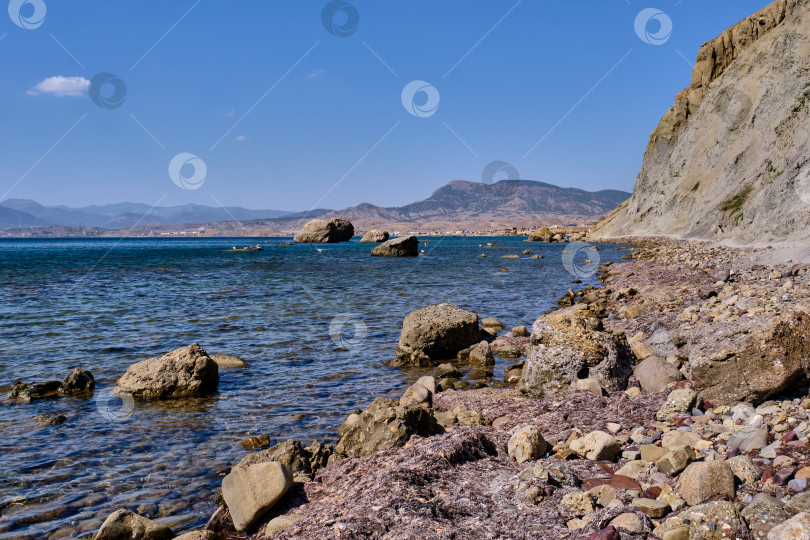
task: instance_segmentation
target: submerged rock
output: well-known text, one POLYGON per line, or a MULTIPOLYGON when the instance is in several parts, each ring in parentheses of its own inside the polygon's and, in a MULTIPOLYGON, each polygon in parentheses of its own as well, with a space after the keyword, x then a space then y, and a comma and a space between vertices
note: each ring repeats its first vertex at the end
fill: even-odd
POLYGON ((210 357, 220 368, 244 368, 248 367, 247 361, 235 355, 227 354, 211 354, 210 357))
POLYGON ((454 358, 459 351, 479 341, 480 333, 477 314, 462 309, 457 306, 445 303, 428 307, 408 314, 403 321, 403 327, 396 351, 398 364, 408 364, 422 366, 433 364, 440 360, 454 358))
POLYGON ((415 257, 419 255, 418 247, 419 243, 416 236, 408 236, 389 240, 373 248, 371 252, 372 256, 397 257, 415 257))
POLYGON ((169 527, 155 522, 126 510, 117 510, 106 519, 92 540, 168 540, 176 537, 169 527))
POLYGON ((94 388, 94 377, 89 371, 79 368, 74 368, 68 375, 63 382, 55 381, 28 384, 18 380, 13 383, 12 388, 8 395, 10 399, 25 401, 31 401, 39 399, 54 398, 64 395, 75 395, 86 394, 92 392, 94 388))
POLYGON ((143 400, 189 397, 209 394, 216 391, 219 381, 218 366, 197 343, 171 352, 160 358, 153 358, 133 364, 117 382, 118 389, 129 393, 134 397, 143 400))

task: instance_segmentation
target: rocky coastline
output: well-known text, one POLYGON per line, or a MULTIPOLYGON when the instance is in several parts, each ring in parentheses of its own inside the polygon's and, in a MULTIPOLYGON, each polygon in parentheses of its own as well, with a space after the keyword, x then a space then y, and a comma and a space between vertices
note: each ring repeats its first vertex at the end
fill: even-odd
MULTIPOLYGON (((225 474, 218 508, 204 529, 177 536, 184 539, 271 538, 473 538, 681 539, 760 538, 774 540, 810 537, 810 316, 810 264, 776 260, 768 250, 736 249, 707 243, 635 238, 615 241, 636 246, 625 262, 599 266, 601 287, 567 291, 558 309, 539 318, 531 328, 517 327, 508 332, 497 319, 484 319, 449 304, 428 307, 406 317, 395 362, 425 372, 398 400, 379 398, 366 409, 350 415, 338 431, 336 444, 290 441, 251 453, 225 474), (494 355, 514 359, 503 381, 493 380, 494 355)), ((215 389, 216 364, 197 344, 132 366, 118 384, 141 400, 215 389), (171 372, 180 362, 185 378, 171 372)), ((93 538, 174 538, 169 528, 121 509, 112 514, 93 538)), ((246 440, 246 448, 261 448, 264 442, 246 440)), ((17 386, 18 396, 38 389, 17 386)))

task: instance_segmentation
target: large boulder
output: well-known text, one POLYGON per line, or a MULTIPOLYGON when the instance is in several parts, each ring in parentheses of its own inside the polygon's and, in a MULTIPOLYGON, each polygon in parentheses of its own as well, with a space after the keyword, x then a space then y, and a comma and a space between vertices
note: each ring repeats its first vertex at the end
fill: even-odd
POLYGON ((633 357, 624 334, 605 332, 600 320, 576 310, 574 306, 542 317, 535 322, 532 329, 532 347, 524 365, 518 389, 531 397, 547 398, 563 394, 574 387, 578 379, 596 379, 601 387, 609 391, 625 390, 633 369, 633 357))
POLYGON ((402 447, 414 434, 424 437, 443 432, 430 410, 419 406, 401 406, 397 401, 385 398, 378 398, 361 413, 351 415, 339 430, 340 439, 335 448, 337 453, 352 456, 364 456, 369 455, 381 449, 402 447))
POLYGON ((318 219, 311 220, 304 227, 294 238, 295 243, 333 243, 350 240, 354 234, 354 228, 351 221, 335 218, 329 221, 318 219))
POLYGON ((283 497, 293 484, 293 477, 291 471, 281 463, 274 461, 270 461, 233 469, 222 481, 222 496, 228 508, 236 530, 241 532, 248 529, 283 497))
POLYGON ((396 351, 398 364, 403 365, 408 364, 422 366, 431 365, 443 360, 455 358, 458 352, 480 341, 481 336, 477 314, 462 309, 452 304, 444 303, 412 312, 405 317, 399 342, 396 351))
POLYGON ((418 249, 419 243, 416 236, 407 236, 386 241, 372 249, 371 254, 374 256, 399 257, 405 257, 418 256, 418 249))
POLYGON ((169 527, 155 522, 126 510, 117 510, 105 520, 92 540, 168 540, 176 537, 169 527))
POLYGON ((740 401, 758 404, 774 396, 806 383, 810 369, 810 316, 798 311, 780 317, 764 329, 751 335, 737 335, 715 339, 712 345, 706 344, 691 357, 691 379, 697 392, 715 405, 725 405, 740 401))
POLYGON ((128 393, 137 398, 147 400, 200 396, 216 392, 219 380, 218 366, 197 343, 171 352, 160 358, 153 358, 133 364, 117 382, 118 389, 128 393))
POLYGON ((365 233, 365 234, 360 241, 362 243, 379 243, 387 241, 389 238, 389 234, 387 231, 377 230, 372 230, 365 233))

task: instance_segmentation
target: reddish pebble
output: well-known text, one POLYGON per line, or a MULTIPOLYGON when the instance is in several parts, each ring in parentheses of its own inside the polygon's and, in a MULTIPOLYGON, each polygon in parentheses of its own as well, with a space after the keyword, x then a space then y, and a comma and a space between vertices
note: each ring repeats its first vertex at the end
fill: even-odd
POLYGON ((782 442, 789 442, 797 440, 797 436, 795 432, 791 431, 789 431, 782 436, 781 439, 782 442))
POLYGON ((613 526, 608 526, 608 527, 597 532, 587 537, 585 540, 621 540, 616 530, 613 526))
POLYGON ((678 382, 677 382, 673 388, 673 390, 684 389, 692 389, 693 385, 692 381, 687 379, 686 379, 678 382))

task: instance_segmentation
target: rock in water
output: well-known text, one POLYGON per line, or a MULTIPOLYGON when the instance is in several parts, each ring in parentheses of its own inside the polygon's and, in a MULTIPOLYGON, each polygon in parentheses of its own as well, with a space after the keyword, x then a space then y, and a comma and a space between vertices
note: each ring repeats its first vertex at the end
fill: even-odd
POLYGON ((117 510, 106 519, 99 530, 93 538, 95 540, 168 540, 175 537, 170 528, 126 510, 117 510))
POLYGON ((554 234, 547 227, 543 227, 532 232, 527 239, 532 242, 552 242, 554 234))
POLYGON ((387 231, 377 230, 373 230, 366 232, 360 241, 362 243, 379 243, 387 241, 389 238, 389 234, 387 231))
POLYGON ((349 220, 334 218, 329 221, 334 227, 335 232, 334 234, 336 242, 350 241, 354 235, 354 226, 349 220))
POLYGON ((293 473, 296 478, 303 477, 312 478, 314 474, 324 467, 334 450, 332 446, 316 442, 305 448, 298 440, 287 440, 268 449, 251 453, 244 457, 233 469, 244 468, 252 465, 274 461, 282 464, 293 473))
POLYGON ((483 367, 489 367, 494 366, 495 360, 489 343, 485 341, 482 341, 476 345, 469 351, 468 359, 470 366, 483 367))
POLYGON ((93 391, 94 387, 94 377, 89 371, 79 368, 74 368, 68 375, 62 384, 61 392, 65 394, 79 394, 93 391))
POLYGON ((229 354, 211 354, 210 357, 220 368, 246 368, 248 365, 246 361, 238 356, 229 354))
POLYGON ((63 383, 56 381, 50 381, 39 383, 28 384, 20 381, 14 381, 11 391, 8 394, 9 399, 24 401, 31 401, 41 399, 58 397, 60 391, 63 383))
POLYGON ((397 257, 415 257, 419 255, 418 247, 419 243, 416 236, 408 236, 389 240, 373 248, 370 254, 374 256, 397 257))
POLYGON ((429 410, 418 406, 400 406, 397 401, 384 398, 378 398, 359 415, 354 415, 338 430, 342 437, 336 446, 336 452, 344 455, 365 456, 373 453, 380 449, 401 447, 414 435, 426 437, 443 431, 429 410))
POLYGON ((273 461, 251 465, 243 468, 236 468, 222 480, 222 495, 229 510, 235 527, 239 532, 244 531, 254 524, 256 520, 273 507, 289 489, 292 485, 293 479, 291 471, 280 463, 273 461))
POLYGON ((520 391, 536 398, 548 398, 565 393, 573 387, 578 379, 588 378, 597 380, 602 387, 611 392, 625 389, 633 368, 633 358, 625 337, 603 331, 602 324, 598 319, 586 316, 572 307, 563 309, 539 319, 532 326, 533 345, 525 363, 518 387, 520 391))
POLYGON ((422 366, 434 364, 441 360, 452 359, 463 349, 479 342, 481 335, 478 324, 478 315, 462 309, 452 304, 445 303, 428 307, 408 314, 403 321, 403 327, 396 351, 398 363, 422 366))
POLYGON ((118 388, 137 398, 147 400, 199 396, 216 392, 219 380, 218 366, 197 343, 171 352, 160 358, 153 358, 133 364, 117 382, 118 388))
POLYGON ((302 230, 295 236, 294 241, 297 243, 333 243, 351 240, 354 234, 354 228, 350 221, 341 219, 334 218, 329 221, 318 219, 314 219, 307 223, 302 230))

